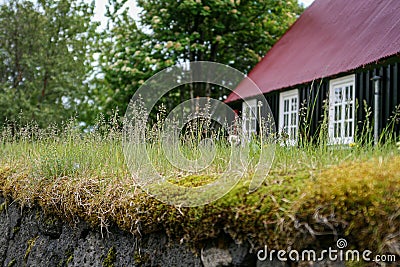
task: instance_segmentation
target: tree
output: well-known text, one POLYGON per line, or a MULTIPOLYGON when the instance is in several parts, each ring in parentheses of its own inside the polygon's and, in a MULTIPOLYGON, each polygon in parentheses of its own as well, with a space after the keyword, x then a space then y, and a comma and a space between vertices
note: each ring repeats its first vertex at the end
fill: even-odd
POLYGON ((127 0, 111 0, 107 10, 106 15, 109 19, 108 26, 106 30, 102 32, 101 41, 99 48, 99 64, 93 88, 90 92, 93 103, 92 108, 94 114, 104 113, 107 118, 112 116, 117 112, 120 116, 125 110, 130 98, 138 87, 148 78, 154 73, 154 69, 152 69, 148 57, 149 53, 148 36, 141 31, 137 26, 135 22, 123 7, 127 0))
POLYGON ((41 126, 45 126, 52 122, 56 123, 68 119, 78 111, 78 105, 85 100, 88 89, 87 83, 91 69, 91 49, 95 34, 96 24, 91 22, 94 4, 88 4, 72 0, 39 0, 35 3, 25 0, 9 0, 0 7, 0 78, 0 123, 6 120, 27 122, 34 120, 41 126))
MULTIPOLYGON (((104 74, 103 84, 106 88, 107 104, 105 109, 109 110, 110 106, 117 107, 123 112, 130 98, 143 81, 158 71, 177 62, 198 61, 211 61, 226 64, 236 68, 245 73, 252 68, 296 19, 303 9, 296 0, 262 0, 256 1, 240 0, 137 0, 138 5, 142 10, 138 25, 123 12, 121 17, 124 23, 116 23, 112 29, 112 42, 108 51, 103 51, 103 60, 102 70, 104 74)), ((224 90, 208 85, 197 84, 180 90, 172 95, 179 100, 205 95, 221 99, 228 93, 224 90)), ((124 3, 115 1, 109 2, 116 7, 122 7, 124 3)))

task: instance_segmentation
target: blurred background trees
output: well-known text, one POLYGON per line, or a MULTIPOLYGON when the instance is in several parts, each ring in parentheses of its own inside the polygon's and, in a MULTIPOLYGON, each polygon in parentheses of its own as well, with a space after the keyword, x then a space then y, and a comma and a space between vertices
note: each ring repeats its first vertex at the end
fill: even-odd
MULTIPOLYGON (((108 12, 107 16, 113 21, 113 26, 108 33, 101 55, 101 71, 103 78, 99 80, 103 85, 97 88, 98 92, 97 103, 103 102, 101 106, 106 114, 112 114, 117 109, 121 116, 124 112, 129 100, 136 90, 145 80, 166 67, 179 63, 191 61, 212 61, 228 65, 246 73, 259 61, 279 38, 297 18, 303 9, 296 0, 260 0, 256 1, 238 0, 138 0, 137 4, 142 10, 136 23, 125 11, 119 12, 115 8, 122 8, 126 1, 110 0, 110 6, 114 8, 114 12, 108 12)), ((208 96, 222 100, 228 92, 224 89, 203 84, 190 85, 171 92, 165 104, 171 107, 184 100, 198 96, 208 96)))
MULTIPOLYGON (((104 29, 98 29, 98 23, 93 22, 94 1, 90 5, 86 1, 68 0, 6 0, 5 4, 0 6, 0 124, 7 120, 24 122, 35 120, 41 126, 45 126, 51 122, 60 122, 74 116, 88 125, 93 125, 95 118, 102 114, 107 118, 116 115, 123 115, 131 97, 144 82, 158 71, 178 63, 193 61, 211 61, 226 64, 246 73, 253 67, 297 18, 303 9, 296 0, 260 0, 256 1, 238 0, 137 0, 137 5, 141 11, 136 21, 128 14, 126 0, 108 0, 106 16, 109 25, 104 29)), ((164 101, 168 106, 174 106, 184 100, 198 96, 208 96, 222 100, 227 93, 224 89, 202 84, 179 88, 171 93, 164 101)))
POLYGON ((22 122, 35 121, 42 127, 52 122, 60 122, 80 113, 79 107, 87 98, 89 80, 91 75, 94 37, 97 25, 91 21, 93 13, 94 4, 69 0, 39 0, 34 2, 21 0, 9 0, 4 4, 0 6, 0 123, 6 120, 22 122))

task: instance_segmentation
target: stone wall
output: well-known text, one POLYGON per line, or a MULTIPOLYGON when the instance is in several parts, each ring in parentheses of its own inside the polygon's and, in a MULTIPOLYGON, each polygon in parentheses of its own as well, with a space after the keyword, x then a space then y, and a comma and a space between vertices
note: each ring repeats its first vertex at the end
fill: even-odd
MULTIPOLYGON (((106 232, 101 233, 98 229, 93 229, 83 222, 78 222, 74 225, 70 225, 54 217, 46 216, 40 208, 21 209, 17 203, 6 203, 4 199, 0 197, 0 266, 92 266, 202 266, 206 267, 219 266, 258 266, 262 267, 277 266, 290 266, 286 263, 274 262, 258 262, 255 254, 250 253, 249 245, 237 245, 227 238, 217 241, 211 240, 202 247, 193 251, 183 244, 169 241, 165 233, 159 232, 137 238, 131 234, 112 227, 106 232)), ((345 266, 342 264, 314 264, 311 266, 345 266)))

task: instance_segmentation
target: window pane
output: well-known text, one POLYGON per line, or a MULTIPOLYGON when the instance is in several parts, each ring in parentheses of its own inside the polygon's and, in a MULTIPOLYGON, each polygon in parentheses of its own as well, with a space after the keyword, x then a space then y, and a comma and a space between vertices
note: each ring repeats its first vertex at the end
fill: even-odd
POLYGON ((331 118, 329 123, 331 128, 332 129, 330 133, 331 137, 336 139, 335 141, 343 142, 347 142, 351 140, 350 138, 354 136, 354 126, 355 122, 354 113, 354 79, 352 78, 345 77, 332 82, 330 90, 330 114, 331 118))
POLYGON ((352 119, 353 119, 353 106, 352 102, 348 105, 349 113, 349 117, 347 118, 352 119))
POLYGON ((350 85, 350 91, 349 89, 350 94, 349 97, 352 101, 353 99, 353 85, 350 85))
POLYGON ((336 106, 335 109, 335 121, 338 122, 336 121, 341 121, 342 119, 341 111, 342 107, 340 106, 336 106))
POLYGON ((244 111, 246 111, 244 113, 246 114, 242 115, 246 118, 249 118, 250 117, 249 112, 250 114, 249 109, 249 107, 246 107, 244 111))
POLYGON ((292 112, 297 110, 297 102, 296 104, 297 100, 296 98, 292 98, 291 101, 291 110, 292 112))
POLYGON ((349 122, 349 128, 350 130, 349 137, 353 137, 354 135, 354 133, 353 122, 349 122))
POLYGON ((252 125, 251 124, 251 128, 252 126, 251 131, 254 132, 256 131, 256 120, 254 117, 251 121, 252 125))
POLYGON ((257 115, 256 111, 256 107, 251 107, 251 117, 256 117, 257 115))
POLYGON ((338 87, 340 88, 335 88, 335 103, 341 103, 342 101, 342 88, 338 87))
POLYGON ((334 138, 337 138, 338 136, 337 127, 337 123, 334 123, 334 138))
POLYGON ((289 93, 285 93, 285 94, 281 99, 280 105, 282 106, 283 113, 280 118, 281 120, 281 126, 282 130, 286 133, 288 138, 292 141, 295 141, 297 129, 298 121, 297 123, 298 105, 298 98, 297 94, 292 94, 291 92, 289 93))

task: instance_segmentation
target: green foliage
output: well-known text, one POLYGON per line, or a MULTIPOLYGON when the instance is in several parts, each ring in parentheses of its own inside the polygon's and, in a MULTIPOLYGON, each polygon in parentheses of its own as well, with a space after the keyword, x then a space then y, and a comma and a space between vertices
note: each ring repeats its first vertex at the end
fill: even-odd
POLYGON ((4 202, 0 204, 0 214, 4 211, 8 210, 7 209, 7 205, 8 205, 7 201, 4 201, 4 202))
POLYGON ((27 248, 25 252, 24 258, 24 262, 26 263, 28 259, 30 253, 32 249, 35 245, 37 240, 39 237, 40 236, 36 236, 32 238, 27 241, 27 248))
POLYGON ((51 122, 57 123, 68 119, 79 111, 79 105, 85 102, 88 89, 87 81, 92 67, 92 45, 95 35, 96 24, 91 22, 94 5, 75 0, 47 1, 8 0, 0 6, 0 122, 4 124, 6 120, 23 124, 29 121, 35 121, 41 126, 48 126, 51 122))
MULTIPOLYGON (((97 103, 101 103, 101 110, 111 115, 118 108, 119 114, 123 114, 131 97, 140 85, 155 73, 178 62, 199 61, 211 61, 226 64, 246 73, 252 68, 296 19, 302 10, 296 0, 282 1, 269 0, 257 1, 223 0, 214 1, 200 0, 186 0, 182 1, 168 0, 137 1, 138 6, 142 9, 138 22, 133 21, 122 8, 125 1, 112 0, 107 14, 110 19, 110 29, 104 34, 105 40, 101 49, 101 74, 96 82, 99 86, 93 94, 97 103)), ((220 100, 227 94, 226 89, 204 84, 196 84, 182 87, 172 92, 164 102, 168 108, 190 98, 207 95, 220 100)))
POLYGON ((148 26, 154 41, 153 45, 159 44, 166 54, 172 58, 181 60, 200 61, 205 60, 228 64, 244 72, 248 71, 252 68, 294 21, 301 10, 296 1, 271 1, 267 0, 257 1, 224 0, 214 1, 189 0, 181 1, 157 0, 149 1, 139 0, 138 5, 145 11, 141 13, 140 21, 142 25, 148 26))
POLYGON ((68 249, 65 254, 63 259, 61 259, 58 265, 58 267, 64 266, 68 266, 72 261, 74 257, 73 251, 72 249, 68 249))
POLYGON ((8 264, 7 267, 11 267, 15 265, 17 261, 16 260, 14 257, 8 264))
POLYGON ((115 247, 111 247, 108 252, 102 264, 103 267, 114 267, 114 264, 116 260, 116 251, 115 247))
POLYGON ((99 55, 99 65, 97 69, 98 72, 95 78, 94 85, 90 93, 91 97, 96 104, 89 107, 94 115, 91 120, 96 120, 95 115, 101 113, 109 118, 115 115, 123 115, 131 97, 138 87, 154 74, 157 69, 165 68, 166 64, 172 65, 175 62, 162 62, 158 59, 159 68, 153 66, 156 61, 151 55, 151 49, 148 37, 136 24, 133 18, 129 17, 127 11, 122 9, 126 0, 120 1, 112 0, 107 8, 106 15, 109 19, 108 29, 101 34, 101 42, 98 48, 99 55))

